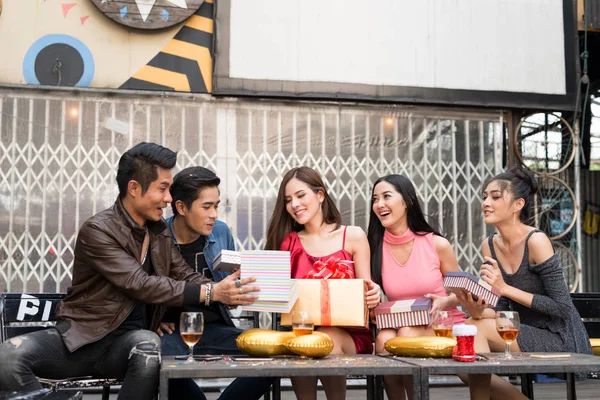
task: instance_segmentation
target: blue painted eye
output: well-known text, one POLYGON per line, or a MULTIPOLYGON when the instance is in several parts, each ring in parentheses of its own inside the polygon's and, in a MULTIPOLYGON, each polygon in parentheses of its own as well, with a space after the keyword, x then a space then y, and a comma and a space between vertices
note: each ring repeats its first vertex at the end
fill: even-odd
POLYGON ((89 86, 94 76, 95 66, 92 54, 85 44, 78 39, 64 34, 52 34, 41 37, 30 46, 23 60, 23 73, 26 83, 36 85, 65 86, 72 86, 85 87, 89 86))

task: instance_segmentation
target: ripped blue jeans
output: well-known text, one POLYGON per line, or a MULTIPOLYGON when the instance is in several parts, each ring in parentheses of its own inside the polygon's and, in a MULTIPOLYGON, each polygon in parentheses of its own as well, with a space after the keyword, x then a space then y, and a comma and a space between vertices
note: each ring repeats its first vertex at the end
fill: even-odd
POLYGON ((90 376, 97 378, 109 378, 124 379, 118 399, 153 399, 158 387, 160 363, 160 338, 155 333, 145 330, 136 330, 123 333, 112 333, 98 341, 84 346, 71 353, 66 347, 59 333, 54 327, 9 339, 0 345, 0 390, 36 390, 42 387, 37 378, 62 379, 73 377, 90 376))

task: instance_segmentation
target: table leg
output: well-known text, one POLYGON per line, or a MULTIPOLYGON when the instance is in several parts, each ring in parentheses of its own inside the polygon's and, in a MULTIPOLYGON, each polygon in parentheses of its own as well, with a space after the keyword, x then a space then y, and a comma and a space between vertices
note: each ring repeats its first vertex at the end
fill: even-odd
POLYGON ((567 373, 566 375, 567 391, 567 399, 570 400, 576 400, 577 396, 576 396, 575 375, 574 373, 567 373))
POLYGON ((384 395, 384 377, 382 376, 376 376, 375 379, 375 400, 384 400, 385 396, 384 395))
POLYGON ((429 371, 425 368, 420 368, 413 373, 413 384, 414 400, 429 400, 429 371))
POLYGON ((168 399, 169 385, 169 379, 166 373, 162 373, 160 374, 159 385, 159 396, 160 400, 164 400, 168 399))
POLYGON ((368 376, 366 377, 367 389, 367 400, 375 400, 375 395, 376 397, 375 390, 375 381, 376 377, 374 376, 368 376))
POLYGON ((523 394, 531 400, 534 400, 533 379, 531 378, 533 378, 532 374, 521 374, 521 389, 523 394))
POLYGON ((281 400, 281 378, 276 378, 272 386, 273 394, 273 400, 281 400))

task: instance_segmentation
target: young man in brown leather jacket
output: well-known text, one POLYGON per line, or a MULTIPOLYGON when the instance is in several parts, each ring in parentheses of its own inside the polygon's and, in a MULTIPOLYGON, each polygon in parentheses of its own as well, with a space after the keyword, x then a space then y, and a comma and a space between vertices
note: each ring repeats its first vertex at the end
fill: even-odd
MULTIPOLYGON (((214 284, 188 266, 173 243, 170 230, 162 217, 163 210, 171 200, 169 189, 172 182, 171 170, 176 164, 176 153, 154 143, 140 143, 121 156, 116 177, 120 195, 112 207, 91 217, 80 228, 75 248, 72 285, 68 290, 67 297, 57 306, 57 327, 20 336, 0 344, 0 390, 33 390, 41 388, 37 377, 58 379, 88 375, 98 378, 123 378, 119 399, 152 399, 156 393, 160 364, 160 339, 155 332, 164 314, 165 306, 208 304, 213 301, 229 304, 251 304, 258 297, 250 294, 242 294, 234 281, 240 274, 234 274, 214 284)), ((258 287, 243 286, 245 293, 258 292, 258 287)), ((255 279, 250 278, 241 281, 244 286, 255 279)))

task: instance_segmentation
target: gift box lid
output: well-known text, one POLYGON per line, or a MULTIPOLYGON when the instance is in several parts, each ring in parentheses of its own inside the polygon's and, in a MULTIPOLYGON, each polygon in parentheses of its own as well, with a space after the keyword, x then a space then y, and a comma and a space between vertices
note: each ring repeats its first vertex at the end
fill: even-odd
POLYGON ((431 306, 431 299, 427 298, 420 298, 419 299, 409 300, 395 301, 380 303, 374 310, 375 315, 383 314, 396 313, 429 310, 431 306))
POLYGON ((236 261, 236 263, 241 263, 241 252, 237 251, 229 250, 222 249, 219 253, 212 262, 215 263, 219 261, 226 260, 227 262, 236 261))
POLYGON ((468 272, 464 272, 447 272, 444 278, 453 277, 466 277, 487 290, 500 297, 501 295, 499 291, 495 289, 490 285, 482 279, 468 272))

